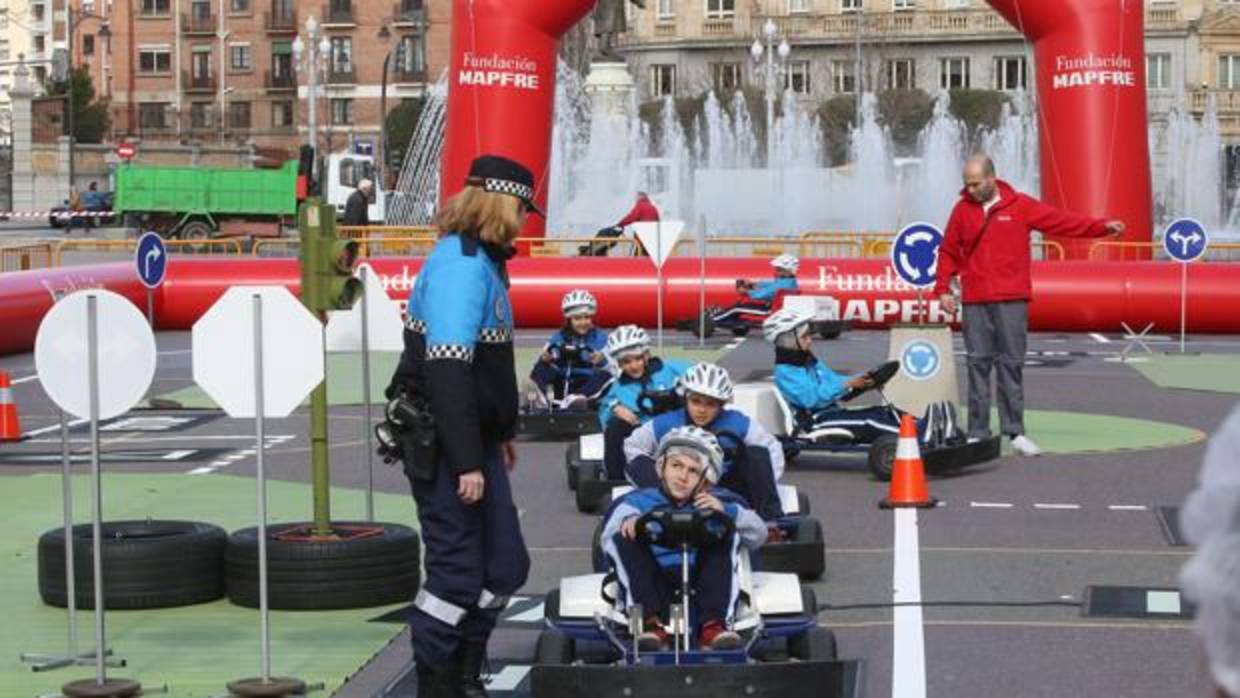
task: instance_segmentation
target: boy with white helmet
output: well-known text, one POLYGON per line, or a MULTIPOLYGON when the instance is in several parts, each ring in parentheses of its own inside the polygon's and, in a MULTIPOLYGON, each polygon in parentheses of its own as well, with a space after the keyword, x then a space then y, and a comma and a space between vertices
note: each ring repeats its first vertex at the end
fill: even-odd
POLYGON ((537 388, 527 396, 531 404, 545 407, 550 400, 556 400, 565 406, 581 406, 598 397, 613 378, 607 368, 606 333, 594 326, 594 320, 598 306, 595 297, 586 289, 574 289, 563 295, 561 307, 565 320, 563 327, 550 337, 529 377, 537 388))
POLYGON ((691 619, 696 622, 699 649, 735 649, 741 645, 741 637, 728 627, 737 601, 736 556, 740 545, 756 550, 768 537, 764 522, 735 494, 717 485, 724 452, 713 434, 688 425, 671 430, 661 440, 655 453, 657 486, 634 490, 616 500, 607 514, 602 534, 603 548, 616 571, 622 592, 619 598, 625 608, 640 604, 645 614, 644 630, 637 639, 641 651, 657 651, 669 647, 669 636, 664 624, 680 574, 680 556, 677 551, 636 541, 636 523, 641 516, 656 509, 680 511, 713 510, 731 519, 736 528, 731 540, 691 551, 691 619))
POLYGON ((662 437, 679 427, 694 426, 714 434, 726 450, 720 476, 722 485, 740 495, 767 521, 783 516, 776 485, 785 467, 783 450, 778 440, 760 424, 739 411, 725 407, 733 398, 733 386, 726 369, 711 363, 697 363, 680 376, 679 387, 685 401, 683 408, 657 416, 634 431, 624 442, 627 476, 637 487, 654 487, 657 482, 654 456, 662 437))
POLYGON ((746 279, 738 279, 735 286, 739 292, 745 293, 748 303, 765 307, 772 303, 779 292, 794 293, 799 292, 796 276, 799 269, 799 259, 791 254, 782 254, 772 259, 770 263, 774 270, 774 276, 772 280, 755 283, 746 279))
POLYGON ((686 361, 666 360, 651 356, 649 335, 637 325, 624 325, 617 328, 609 335, 606 346, 607 353, 620 370, 600 402, 599 417, 604 435, 604 461, 608 480, 623 480, 625 476, 624 440, 639 426, 658 414, 680 406, 675 390, 678 378, 689 366, 686 361))

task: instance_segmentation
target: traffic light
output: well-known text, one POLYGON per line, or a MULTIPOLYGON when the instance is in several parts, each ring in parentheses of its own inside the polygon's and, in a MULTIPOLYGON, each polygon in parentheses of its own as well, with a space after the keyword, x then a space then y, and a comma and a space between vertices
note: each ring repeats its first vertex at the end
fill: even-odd
POLYGON ((309 199, 302 204, 299 216, 301 279, 301 296, 303 304, 313 312, 348 309, 359 299, 364 290, 361 281, 353 276, 353 269, 358 260, 359 246, 357 241, 337 238, 335 224, 335 208, 329 204, 323 204, 317 199, 309 199))

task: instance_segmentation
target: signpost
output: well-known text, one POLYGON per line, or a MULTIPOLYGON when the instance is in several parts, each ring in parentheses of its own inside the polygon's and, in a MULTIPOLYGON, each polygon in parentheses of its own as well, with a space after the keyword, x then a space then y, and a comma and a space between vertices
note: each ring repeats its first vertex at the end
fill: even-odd
MULTIPOLYGON (((128 299, 107 290, 89 289, 75 292, 56 303, 43 319, 36 336, 35 353, 36 370, 45 392, 64 411, 90 421, 94 614, 95 626, 95 678, 71 682, 62 687, 63 694, 71 697, 93 695, 133 695, 140 691, 140 684, 124 679, 107 679, 105 672, 106 649, 101 536, 102 509, 99 422, 123 414, 139 402, 151 384, 156 364, 156 345, 150 326, 137 309, 128 299)), ((71 512, 66 511, 66 547, 73 538, 71 512)), ((73 575, 72 568, 67 566, 67 574, 73 575)), ((70 614, 74 607, 70 599, 70 614)))
POLYGON ((305 683, 297 679, 271 676, 266 544, 267 538, 266 522, 265 435, 264 419, 287 417, 324 378, 323 326, 287 289, 281 286, 236 286, 229 289, 192 328, 193 379, 233 418, 255 418, 261 666, 261 676, 228 683, 231 693, 250 696, 299 694, 305 691, 305 683), (250 356, 250 362, 237 359, 250 356))
POLYGON ((906 226, 898 232, 893 241, 891 249, 891 264, 897 275, 908 284, 917 288, 919 324, 925 324, 924 289, 933 286, 936 280, 938 250, 943 238, 942 232, 931 223, 917 222, 906 226))
POLYGON ((135 264, 138 277, 140 281, 147 289, 147 317, 148 323, 153 329, 153 290, 161 285, 166 275, 167 261, 167 251, 162 238, 159 234, 153 231, 149 231, 140 237, 135 251, 135 264))
POLYGON ((127 162, 131 161, 136 155, 136 147, 127 142, 121 142, 116 146, 115 151, 116 155, 127 162))
POLYGON ((1202 257, 1208 248, 1209 238, 1207 231, 1201 223, 1191 218, 1180 218, 1169 224, 1163 236, 1163 244, 1168 256, 1181 264, 1180 306, 1180 351, 1185 354, 1187 301, 1187 275, 1188 265, 1202 257))
POLYGON ((656 221, 654 222, 641 222, 632 224, 636 236, 646 250, 656 269, 657 303, 657 343, 659 353, 663 351, 663 285, 662 266, 674 249, 685 226, 684 221, 656 221))

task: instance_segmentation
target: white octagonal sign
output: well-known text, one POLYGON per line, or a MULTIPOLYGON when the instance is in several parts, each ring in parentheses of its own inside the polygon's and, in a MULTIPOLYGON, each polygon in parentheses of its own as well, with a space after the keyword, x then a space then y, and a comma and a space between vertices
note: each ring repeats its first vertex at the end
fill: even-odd
POLYGON ((66 412, 83 419, 90 419, 90 397, 88 367, 88 311, 90 298, 95 298, 99 419, 108 419, 124 413, 140 401, 150 386, 156 367, 156 344, 146 318, 128 299, 116 293, 101 289, 87 289, 72 293, 58 301, 44 317, 37 333, 35 345, 35 363, 40 382, 51 399, 66 412))
POLYGON ((261 299, 263 399, 265 417, 284 417, 289 415, 324 378, 323 326, 284 286, 233 286, 192 327, 193 378, 231 418, 256 417, 255 342, 255 298, 261 299))

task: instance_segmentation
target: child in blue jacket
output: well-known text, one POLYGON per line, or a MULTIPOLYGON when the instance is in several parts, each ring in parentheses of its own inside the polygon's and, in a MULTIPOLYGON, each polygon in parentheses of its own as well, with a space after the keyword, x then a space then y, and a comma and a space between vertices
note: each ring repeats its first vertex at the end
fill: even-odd
POLYGON ((597 312, 597 300, 588 290, 576 289, 568 292, 563 298, 561 306, 565 321, 564 326, 551 336, 529 376, 537 388, 526 397, 531 406, 547 408, 552 401, 562 408, 582 407, 599 398, 613 378, 608 370, 605 350, 606 333, 594 326, 594 318, 597 312))
POLYGON ((799 260, 796 256, 789 254, 782 254, 771 261, 771 265, 774 269, 774 279, 755 283, 746 279, 738 279, 736 283, 737 290, 746 295, 746 305, 765 307, 770 307, 778 293, 782 291, 793 294, 799 291, 796 276, 799 269, 799 260))
POLYGON ((680 552, 636 540, 636 523, 641 516, 655 509, 681 511, 714 510, 731 519, 736 528, 732 538, 690 552, 691 580, 690 620, 697 630, 698 648, 706 650, 735 649, 741 645, 741 637, 729 627, 737 600, 736 568, 739 545, 755 551, 767 538, 766 523, 735 494, 717 486, 724 453, 712 433, 689 425, 671 430, 661 440, 655 457, 659 486, 634 490, 617 499, 607 514, 602 534, 603 548, 616 571, 622 591, 621 600, 624 607, 641 606, 645 615, 643 630, 637 638, 641 651, 659 651, 669 647, 669 635, 664 624, 676 590, 680 588, 680 552))

